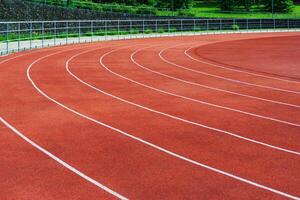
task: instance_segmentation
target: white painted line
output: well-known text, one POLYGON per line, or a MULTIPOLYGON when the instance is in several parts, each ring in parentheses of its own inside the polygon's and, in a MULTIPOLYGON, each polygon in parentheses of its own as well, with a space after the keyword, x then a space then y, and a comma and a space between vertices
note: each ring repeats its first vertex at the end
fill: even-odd
MULTIPOLYGON (((236 72, 247 74, 251 75, 265 78, 270 79, 282 81, 287 82, 293 83, 300 84, 300 82, 299 81, 291 80, 275 77, 264 75, 252 72, 250 72, 243 70, 227 67, 215 64, 201 60, 198 59, 192 56, 187 52, 191 51, 194 48, 201 47, 197 45, 198 46, 193 46, 189 48, 184 51, 184 54, 193 60, 212 66, 219 68, 220 68, 236 72)), ((210 44, 214 44, 216 43, 212 43, 210 44)), ((218 43, 220 42, 215 42, 218 43)), ((222 43, 221 41, 220 43, 222 43)), ((202 44, 201 46, 203 46, 202 44)))
MULTIPOLYGON (((170 151, 154 144, 147 141, 141 139, 121 130, 104 123, 97 120, 74 110, 68 107, 54 99, 50 97, 38 87, 32 79, 30 75, 30 71, 33 65, 44 59, 53 55, 55 54, 50 54, 50 55, 42 57, 30 64, 27 69, 27 77, 30 82, 35 89, 43 96, 52 102, 69 111, 85 119, 93 122, 100 125, 115 131, 116 132, 137 141, 142 143, 155 149, 182 160, 187 162, 201 167, 206 169, 223 175, 242 182, 271 192, 275 194, 283 196, 291 199, 298 200, 300 199, 299 197, 280 191, 249 180, 232 174, 212 167, 193 160, 183 156, 170 151)), ((76 55, 71 58, 73 58, 81 54, 76 54, 76 55)))
MULTIPOLYGON (((251 86, 256 87, 273 90, 276 91, 285 92, 287 93, 300 94, 300 92, 298 91, 284 89, 268 86, 257 84, 247 82, 243 81, 241 81, 234 79, 228 78, 221 76, 209 73, 203 72, 204 71, 195 70, 190 68, 184 67, 180 67, 189 71, 192 71, 196 73, 201 74, 212 77, 223 80, 240 84, 247 85, 251 86)), ((188 57, 195 61, 210 65, 213 65, 210 63, 206 62, 198 60, 197 60, 194 58, 190 57, 190 55, 186 54, 188 57)))
MULTIPOLYGON (((82 80, 75 75, 69 70, 68 65, 69 62, 67 62, 66 67, 67 71, 75 78, 82 83, 95 90, 106 95, 137 107, 156 113, 170 118, 184 122, 190 124, 207 129, 218 132, 226 134, 246 141, 260 145, 284 152, 289 153, 300 156, 300 152, 295 151, 279 147, 269 144, 252 139, 245 137, 239 135, 231 132, 216 128, 212 127, 192 121, 188 120, 175 116, 146 107, 113 95, 97 88, 82 80)), ((103 62, 104 57, 105 57, 113 52, 120 50, 121 49, 115 49, 103 55, 100 59, 100 63, 106 70, 115 75, 119 77, 134 83, 137 84, 147 87, 147 86, 136 81, 128 78, 117 73, 109 69, 103 62)))
POLYGON ((110 189, 97 181, 93 179, 69 164, 59 158, 48 151, 31 140, 15 128, 1 117, 0 116, 0 121, 7 127, 24 140, 32 146, 41 152, 55 161, 61 165, 74 173, 82 178, 98 187, 107 192, 118 198, 123 200, 127 200, 127 198, 110 189))
MULTIPOLYGON (((293 126, 300 127, 300 124, 289 122, 282 120, 277 119, 270 117, 265 116, 256 114, 254 113, 244 111, 237 109, 232 108, 219 105, 195 99, 180 95, 176 94, 163 90, 157 88, 144 84, 140 83, 136 81, 138 84, 143 86, 156 91, 173 96, 181 98, 195 102, 203 104, 210 106, 219 108, 236 112, 252 116, 268 120, 274 121, 280 123, 293 126)), ((134 60, 133 56, 142 50, 150 48, 151 47, 145 47, 147 48, 142 48, 137 50, 133 53, 131 55, 131 61, 138 66, 144 69, 147 68, 135 60, 134 60)))
MULTIPOLYGON (((155 71, 145 67, 142 67, 145 69, 152 72, 169 78, 175 80, 188 84, 209 89, 227 93, 236 95, 253 99, 264 101, 277 104, 283 105, 296 108, 300 108, 300 105, 298 105, 282 102, 264 98, 253 96, 227 90, 222 89, 209 86, 198 83, 193 82, 178 78, 168 75, 155 71)), ((159 53, 159 57, 165 62, 174 66, 181 68, 186 69, 190 71, 194 71, 192 69, 184 67, 185 66, 179 65, 177 64, 167 60, 160 54, 159 53)))

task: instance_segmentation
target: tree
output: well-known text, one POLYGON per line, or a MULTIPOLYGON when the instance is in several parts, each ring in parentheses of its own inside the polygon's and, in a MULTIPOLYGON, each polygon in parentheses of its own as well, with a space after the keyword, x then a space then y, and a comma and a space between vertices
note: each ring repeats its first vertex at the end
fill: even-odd
MULTIPOLYGON (((293 5, 293 1, 291 0, 273 0, 274 2, 274 12, 288 12, 292 11, 293 5)), ((262 0, 262 2, 266 10, 271 12, 272 10, 272 1, 270 0, 262 0)))
POLYGON ((232 11, 234 9, 235 5, 235 0, 217 0, 218 6, 222 9, 220 10, 228 11, 232 11))
POLYGON ((158 0, 157 3, 157 7, 161 7, 166 8, 175 9, 175 10, 183 8, 189 8, 190 4, 193 1, 191 0, 158 0))

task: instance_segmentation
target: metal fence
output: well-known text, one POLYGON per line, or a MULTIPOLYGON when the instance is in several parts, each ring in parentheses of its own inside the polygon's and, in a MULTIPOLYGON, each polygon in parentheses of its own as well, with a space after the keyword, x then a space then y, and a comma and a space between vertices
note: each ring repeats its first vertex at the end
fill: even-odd
POLYGON ((108 40, 125 39, 149 37, 156 37, 182 35, 212 34, 221 33, 244 32, 281 31, 293 31, 300 30, 300 20, 294 19, 155 19, 153 20, 104 20, 82 21, 42 21, 20 22, 0 22, 0 55, 8 54, 8 53, 21 51, 29 49, 68 44, 76 43, 89 42, 108 40))

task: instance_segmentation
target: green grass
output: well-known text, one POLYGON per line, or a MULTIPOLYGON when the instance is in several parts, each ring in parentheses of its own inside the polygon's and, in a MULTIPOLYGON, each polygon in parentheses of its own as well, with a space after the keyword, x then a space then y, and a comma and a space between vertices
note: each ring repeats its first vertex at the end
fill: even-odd
MULTIPOLYGON (((122 13, 141 14, 149 14, 163 16, 187 16, 191 17, 212 18, 272 18, 272 14, 268 12, 263 12, 260 8, 256 7, 252 8, 252 12, 244 12, 241 8, 241 11, 227 12, 223 12, 219 9, 215 3, 207 3, 204 1, 199 1, 191 8, 187 10, 181 10, 174 12, 167 10, 169 9, 157 8, 143 5, 139 6, 128 6, 121 4, 111 3, 113 4, 103 4, 95 3, 88 1, 76 0, 72 0, 71 2, 70 8, 80 8, 89 9, 102 12, 105 11, 109 11, 122 13)), ((295 5, 292 13, 279 13, 275 14, 275 18, 300 18, 300 5, 295 5)), ((44 3, 52 5, 61 6, 65 7, 66 5, 65 1, 45 0, 28 0, 36 3, 44 3)))
MULTIPOLYGON (((264 18, 272 18, 272 14, 268 12, 263 12, 255 9, 251 12, 236 11, 232 12, 223 12, 218 8, 214 6, 210 5, 198 5, 199 7, 190 8, 188 12, 186 12, 192 16, 206 18, 257 18, 255 19, 264 18)), ((295 5, 293 9, 293 12, 289 13, 277 13, 273 16, 276 18, 300 18, 300 5, 295 5)), ((180 15, 180 11, 173 12, 169 11, 157 11, 158 15, 163 16, 170 16, 174 15, 176 16, 180 15)))

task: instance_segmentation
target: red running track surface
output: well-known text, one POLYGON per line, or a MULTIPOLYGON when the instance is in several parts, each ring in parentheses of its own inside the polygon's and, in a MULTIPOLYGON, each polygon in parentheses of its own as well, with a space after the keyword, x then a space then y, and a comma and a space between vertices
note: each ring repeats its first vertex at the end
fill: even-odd
POLYGON ((266 33, 262 34, 243 34, 196 36, 116 41, 56 47, 15 54, 0 59, 0 120, 0 150, 1 154, 0 171, 0 199, 113 199, 117 198, 140 199, 296 199, 300 197, 300 135, 300 83, 298 79, 300 58, 292 52, 299 52, 299 46, 294 45, 300 38, 298 33, 266 33), (268 53, 255 56, 256 49, 268 49, 268 53), (276 59, 268 59, 276 54, 276 59))

